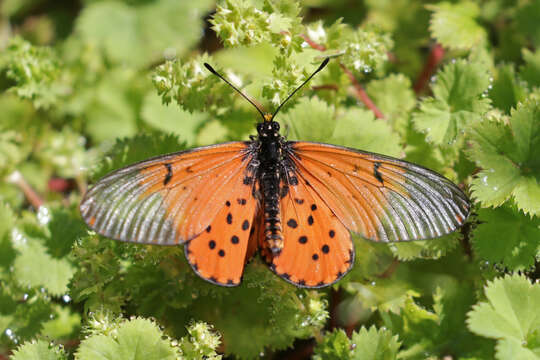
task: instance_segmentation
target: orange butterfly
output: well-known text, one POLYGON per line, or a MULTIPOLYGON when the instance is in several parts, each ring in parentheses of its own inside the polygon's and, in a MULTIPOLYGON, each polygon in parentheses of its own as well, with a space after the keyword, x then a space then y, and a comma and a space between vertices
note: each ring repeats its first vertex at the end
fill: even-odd
POLYGON ((89 189, 81 203, 80 210, 86 223, 99 234, 118 240, 161 245, 185 244, 185 254, 190 265, 201 278, 218 285, 235 286, 240 284, 245 265, 258 249, 272 271, 287 281, 300 287, 317 288, 330 285, 342 278, 352 267, 354 260, 354 249, 350 231, 372 240, 384 242, 435 238, 449 233, 463 225, 469 214, 470 204, 463 192, 448 179, 423 167, 386 156, 324 143, 287 141, 279 132, 280 126, 273 119, 285 102, 329 62, 327 58, 316 71, 280 105, 273 115, 267 114, 206 63, 205 67, 230 85, 257 108, 264 120, 257 124, 257 136, 248 141, 239 141, 202 147, 145 160, 108 174, 89 189))

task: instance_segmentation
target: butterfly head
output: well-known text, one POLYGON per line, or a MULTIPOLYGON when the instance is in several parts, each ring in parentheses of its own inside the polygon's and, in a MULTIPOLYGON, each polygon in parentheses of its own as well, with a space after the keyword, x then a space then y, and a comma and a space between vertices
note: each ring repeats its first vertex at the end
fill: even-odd
POLYGON ((270 121, 266 121, 266 116, 265 117, 265 121, 257 124, 257 131, 259 136, 266 139, 279 138, 280 136, 279 132, 280 128, 280 126, 278 122, 272 120, 272 116, 270 114, 266 114, 271 116, 270 117, 270 121))

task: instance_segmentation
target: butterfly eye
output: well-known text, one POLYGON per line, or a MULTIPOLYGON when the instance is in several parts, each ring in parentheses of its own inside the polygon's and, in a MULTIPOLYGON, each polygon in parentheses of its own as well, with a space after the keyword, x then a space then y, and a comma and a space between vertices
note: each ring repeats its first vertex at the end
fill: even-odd
POLYGON ((258 125, 257 123, 257 131, 260 135, 263 130, 263 123, 259 123, 258 125))
POLYGON ((275 122, 272 122, 272 129, 275 131, 279 131, 280 129, 280 127, 279 123, 275 122))

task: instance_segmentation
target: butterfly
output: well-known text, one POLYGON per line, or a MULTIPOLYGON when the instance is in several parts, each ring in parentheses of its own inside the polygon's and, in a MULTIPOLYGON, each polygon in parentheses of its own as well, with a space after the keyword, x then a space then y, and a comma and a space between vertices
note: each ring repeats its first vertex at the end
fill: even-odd
POLYGON ((374 241, 390 242, 436 238, 454 231, 465 223, 471 204, 460 188, 444 177, 423 167, 387 156, 335 145, 303 141, 287 141, 280 133, 280 125, 274 119, 284 103, 329 63, 328 57, 312 75, 285 100, 273 114, 264 113, 257 105, 205 62, 205 68, 224 81, 256 107, 263 119, 256 125, 257 133, 250 141, 237 141, 202 147, 156 157, 136 163, 108 174, 87 191, 80 205, 81 214, 87 225, 101 235, 123 241, 161 245, 184 244, 185 257, 193 269, 202 279, 221 286, 236 286, 240 284, 245 265, 258 251, 271 270, 285 280, 299 287, 318 288, 331 285, 348 273, 353 265, 355 252, 351 232, 374 241))

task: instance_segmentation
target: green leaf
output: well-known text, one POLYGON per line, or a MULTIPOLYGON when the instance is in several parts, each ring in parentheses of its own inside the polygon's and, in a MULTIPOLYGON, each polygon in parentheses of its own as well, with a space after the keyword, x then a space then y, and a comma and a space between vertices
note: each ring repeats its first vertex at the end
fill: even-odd
POLYGON ((429 27, 432 37, 436 38, 441 44, 447 47, 455 49, 469 49, 486 41, 486 31, 479 25, 475 19, 479 16, 480 10, 476 3, 469 1, 462 1, 455 4, 444 2, 434 5, 428 5, 427 8, 433 12, 429 27))
POLYGON ((87 338, 81 342, 76 354, 77 359, 84 360, 112 360, 117 359, 150 360, 154 359, 156 360, 169 359, 173 360, 177 358, 176 352, 169 342, 162 339, 163 334, 155 323, 149 320, 137 318, 129 321, 126 321, 119 325, 114 334, 106 335, 94 335, 87 338))
POLYGON ((12 263, 16 255, 15 251, 11 242, 11 232, 15 223, 15 220, 13 212, 9 206, 2 201, 0 201, 0 278, 3 271, 7 271, 12 263))
POLYGON ((54 208, 48 208, 44 206, 40 208, 40 213, 43 212, 47 219, 45 219, 49 232, 50 233, 45 242, 49 253, 54 257, 59 259, 66 256, 69 253, 74 242, 88 233, 85 223, 79 218, 78 209, 70 209, 70 211, 64 208, 52 207, 54 208))
POLYGON ((475 252, 480 259, 493 263, 502 263, 503 267, 513 271, 530 269, 534 265, 536 257, 540 257, 540 220, 537 218, 530 218, 515 210, 506 206, 495 209, 480 209, 478 213, 478 218, 479 224, 475 230, 472 239, 475 252))
POLYGON ((386 360, 395 359, 399 348, 401 344, 398 340, 398 336, 393 336, 391 331, 384 329, 377 330, 374 325, 368 329, 362 327, 359 332, 353 332, 351 339, 353 346, 353 354, 352 359, 386 360))
POLYGON ((491 358, 492 343, 470 333, 464 325, 467 313, 475 299, 472 284, 468 282, 456 284, 449 282, 446 290, 438 287, 433 295, 433 312, 414 301, 412 296, 409 296, 399 314, 391 312, 380 312, 381 316, 386 327, 394 333, 398 333, 403 344, 402 350, 399 354, 400 358, 424 358, 429 355, 439 359, 450 353, 457 358, 491 358))
POLYGON ((321 343, 319 343, 315 349, 313 359, 316 360, 334 360, 343 359, 345 360, 352 359, 352 354, 350 341, 347 336, 345 332, 341 329, 337 329, 332 332, 326 335, 321 343))
POLYGON ((528 279, 521 275, 508 275, 503 278, 498 278, 489 283, 485 289, 486 302, 479 302, 468 314, 467 325, 471 331, 479 335, 498 340, 497 351, 497 359, 513 359, 519 354, 521 359, 537 359, 540 354, 540 309, 538 305, 540 301, 540 284, 530 284, 528 279))
POLYGON ((508 125, 494 121, 485 121, 472 127, 471 136, 472 146, 468 156, 484 169, 477 174, 472 184, 472 192, 484 206, 498 206, 513 196, 519 208, 527 214, 540 214, 540 187, 537 182, 540 177, 540 102, 536 100, 529 100, 519 105, 517 109, 513 111, 508 125))
POLYGON ((57 305, 54 306, 55 312, 54 318, 48 321, 43 324, 43 329, 41 333, 42 334, 51 338, 57 339, 60 338, 66 338, 74 333, 75 329, 80 328, 81 321, 81 317, 79 313, 72 312, 69 307, 62 307, 57 305))
POLYGON ((445 66, 437 76, 436 82, 432 88, 434 96, 423 100, 420 105, 420 110, 413 114, 413 119, 416 129, 427 134, 427 140, 439 145, 453 144, 468 124, 480 119, 489 108, 489 100, 482 95, 489 85, 489 76, 482 64, 476 63, 469 63, 464 60, 459 60, 445 66))
POLYGON ((378 330, 373 326, 368 329, 362 327, 358 332, 354 331, 349 339, 343 330, 339 329, 325 335, 324 340, 317 345, 313 359, 318 360, 365 360, 387 360, 396 359, 397 352, 400 346, 397 336, 393 336, 390 331, 383 329, 378 330))
POLYGON ((409 114, 416 104, 416 100, 410 80, 402 74, 391 74, 385 78, 370 81, 366 86, 366 91, 369 96, 386 117, 394 130, 401 134, 405 134, 408 123, 409 114))
POLYGON ((534 53, 527 49, 522 50, 523 59, 525 63, 524 65, 520 67, 520 77, 528 83, 530 87, 536 87, 540 86, 540 49, 537 49, 534 53))
POLYGON ((200 39, 202 28, 201 15, 210 9, 211 2, 206 0, 195 3, 171 0, 158 0, 151 2, 142 2, 137 6, 133 6, 120 2, 99 1, 86 6, 77 19, 76 24, 77 31, 85 42, 101 48, 110 60, 117 63, 122 63, 141 68, 163 58, 166 52, 183 54, 200 39))
POLYGON ((120 70, 110 71, 107 76, 102 79, 94 86, 90 100, 85 110, 85 115, 88 119, 86 123, 87 130, 94 140, 98 141, 111 140, 120 137, 132 136, 136 134, 136 112, 133 106, 135 102, 131 81, 134 81, 135 73, 129 70, 119 69, 120 70))
POLYGON ((524 101, 527 95, 526 87, 524 89, 522 82, 518 81, 518 79, 513 66, 509 65, 503 65, 498 68, 492 88, 489 92, 489 96, 492 101, 494 106, 499 108, 509 115, 511 109, 517 107, 518 103, 524 101))
POLYGON ((283 132, 288 133, 288 139, 293 140, 300 140, 325 142, 332 137, 335 125, 334 114, 334 108, 316 97, 310 98, 303 97, 298 101, 297 105, 286 113, 281 115, 281 122, 283 125, 283 132))
POLYGON ((67 259, 53 259, 47 252, 46 248, 40 243, 33 239, 28 239, 21 233, 14 234, 14 248, 21 253, 16 258, 13 265, 18 281, 22 286, 43 287, 47 289, 52 295, 61 295, 66 293, 68 289, 67 286, 71 278, 75 272, 74 268, 67 259), (47 268, 47 272, 42 270, 47 268))
POLYGON ((154 128, 167 133, 175 133, 189 146, 195 143, 197 131, 206 118, 205 114, 197 112, 190 113, 190 112, 180 109, 175 106, 163 104, 159 96, 153 93, 148 93, 144 100, 141 111, 141 117, 147 124, 154 128))
POLYGON ((523 3, 518 9, 515 15, 515 22, 519 30, 532 42, 533 46, 537 48, 540 44, 540 30, 538 26, 538 23, 540 11, 540 1, 536 0, 523 3))
POLYGON ((352 109, 338 117, 332 136, 330 140, 326 139, 323 141, 340 145, 357 148, 367 151, 379 153, 396 157, 399 157, 403 152, 398 134, 394 132, 388 123, 381 119, 375 119, 373 112, 368 110, 352 109))
POLYGON ((42 340, 27 342, 18 347, 10 358, 12 360, 67 360, 68 357, 64 350, 58 346, 50 345, 49 342, 42 340))
POLYGON ((426 258, 437 259, 445 255, 449 252, 456 248, 459 243, 459 239, 461 235, 458 231, 435 239, 419 241, 401 242, 390 244, 389 246, 395 256, 402 260, 410 260, 418 258, 426 258))

